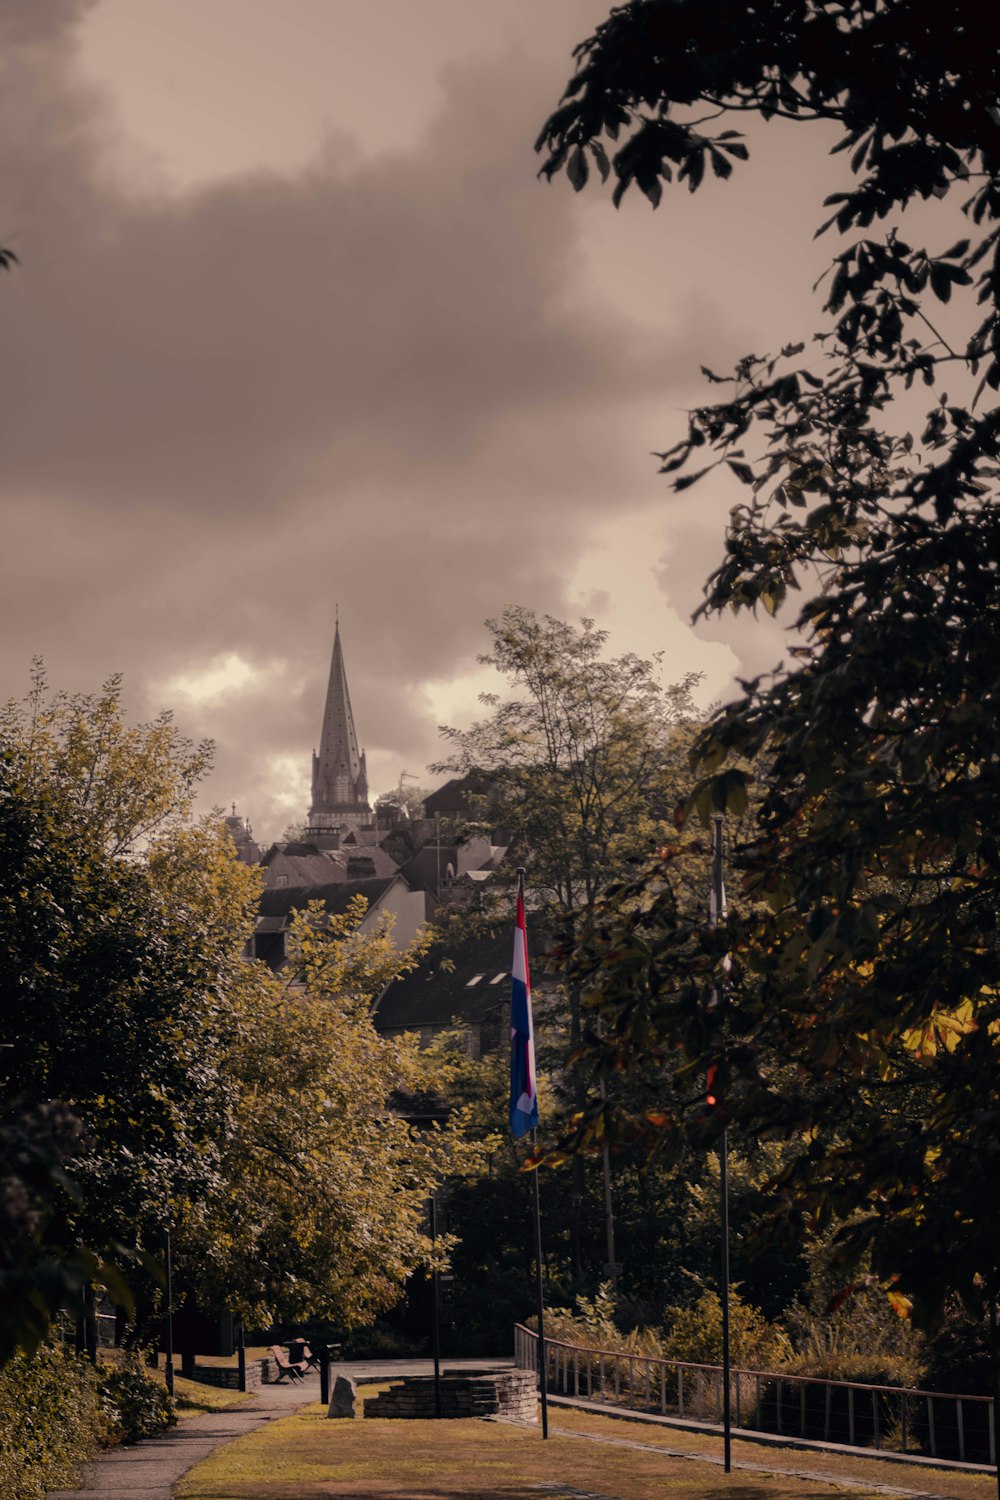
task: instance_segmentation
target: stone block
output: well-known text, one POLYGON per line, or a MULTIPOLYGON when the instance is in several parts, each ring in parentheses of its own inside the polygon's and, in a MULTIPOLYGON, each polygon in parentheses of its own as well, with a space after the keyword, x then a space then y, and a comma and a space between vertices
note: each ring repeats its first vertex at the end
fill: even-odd
POLYGON ((344 1375, 337 1375, 333 1385, 327 1414, 328 1418, 354 1418, 356 1414, 356 1384, 354 1380, 344 1375))

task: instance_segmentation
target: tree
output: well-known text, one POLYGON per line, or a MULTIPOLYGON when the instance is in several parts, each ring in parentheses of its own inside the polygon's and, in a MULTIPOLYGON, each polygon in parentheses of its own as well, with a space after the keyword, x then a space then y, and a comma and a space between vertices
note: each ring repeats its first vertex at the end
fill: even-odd
POLYGON ((35 659, 27 700, 11 700, 0 709, 0 742, 8 747, 21 785, 30 790, 43 789, 52 817, 113 857, 136 855, 152 837, 184 826, 189 818, 195 789, 210 770, 215 746, 207 740, 195 745, 177 730, 168 711, 145 725, 129 726, 124 720, 121 674, 110 676, 99 694, 50 693, 42 661, 35 659))
POLYGON ((234 859, 220 823, 183 824, 198 773, 208 760, 208 746, 193 751, 165 718, 138 728, 125 724, 117 678, 96 696, 49 695, 40 671, 26 704, 9 703, 0 715, 3 791, 0 801, 0 923, 5 959, 3 978, 6 1090, 37 1115, 62 1100, 79 1122, 81 1135, 65 1166, 74 1191, 54 1195, 44 1212, 45 1241, 70 1264, 83 1247, 126 1247, 159 1258, 164 1228, 183 1201, 214 1191, 219 1148, 233 1104, 233 1083, 219 1066, 238 1021, 234 999, 248 972, 240 952, 256 898, 257 878, 234 859))
MULTIPOLYGON (((656 205, 673 175, 696 190, 707 169, 725 179, 748 150, 736 132, 705 133, 707 121, 743 113, 836 123, 856 184, 829 200, 826 224, 844 236, 833 258, 823 325, 807 353, 801 344, 740 362, 728 398, 690 413, 686 437, 660 456, 677 489, 724 463, 748 491, 730 526, 724 559, 709 582, 705 609, 779 607, 790 589, 812 580, 797 618, 793 665, 754 683, 708 727, 697 748, 703 811, 745 794, 746 773, 722 765, 733 754, 751 759, 761 799, 754 838, 737 855, 748 904, 718 935, 687 919, 673 892, 670 860, 637 883, 594 929, 583 963, 615 1024, 619 1063, 634 1049, 682 1043, 689 1080, 721 1046, 703 1008, 724 952, 735 955, 725 1117, 757 1130, 806 1134, 777 1187, 790 1224, 850 1216, 840 1247, 846 1259, 870 1250, 877 1275, 913 1295, 919 1317, 936 1318, 951 1287, 970 1299, 1000 1290, 996 1208, 982 1188, 998 1162, 1000 1012, 997 706, 1000 412, 989 396, 1000 387, 1000 141, 997 49, 969 0, 930 10, 909 0, 793 0, 758 8, 732 0, 636 0, 619 8, 577 51, 578 71, 539 139, 549 177, 564 169, 579 190, 594 163, 619 200, 632 182, 656 205), (909 244, 897 217, 914 199, 947 201, 959 186, 967 235, 946 249, 909 244), (910 388, 934 388, 949 375, 917 435, 904 429, 910 388), (832 1107, 862 1092, 871 1108, 840 1126, 832 1107), (924 1109, 902 1108, 916 1072, 923 1076, 924 1109), (946 334, 938 330, 936 304, 948 304, 946 334), (609 161, 603 138, 621 142, 609 161)), ((706 1129, 694 1106, 675 1105, 663 1123, 668 1132, 706 1129)))
POLYGON ((390 811, 395 810, 400 811, 411 820, 418 820, 423 817, 423 803, 430 794, 429 789, 418 785, 406 785, 404 779, 407 773, 403 773, 399 785, 391 790, 379 794, 374 803, 376 814, 381 810, 390 811))
POLYGON ((31 1355, 46 1336, 52 1320, 63 1306, 77 1304, 87 1281, 108 1279, 120 1287, 120 1280, 86 1246, 54 1243, 48 1232, 49 1221, 62 1194, 77 1197, 78 1190, 67 1170, 67 1163, 80 1149, 81 1123, 61 1103, 34 1106, 15 1100, 6 1104, 0 1117, 0 1179, 4 1189, 0 1204, 0 1368, 20 1349, 31 1355))
MULTIPOLYGON (((692 673, 664 690, 658 679, 656 663, 628 654, 609 660, 603 656, 608 636, 585 618, 579 628, 516 606, 488 624, 494 648, 477 659, 502 674, 518 695, 502 701, 496 693, 480 695, 492 714, 466 730, 441 728, 453 754, 433 770, 485 774, 495 793, 492 817, 511 843, 503 875, 512 879, 514 862, 524 863, 532 903, 542 909, 544 928, 571 942, 577 915, 637 859, 648 855, 667 836, 686 772, 681 749, 684 728, 696 715, 690 693, 700 677, 692 673)), ((570 977, 567 988, 570 1045, 581 1041, 580 990, 570 977)))
POLYGON ((24 1188, 9 1259, 0 1268, 31 1299, 29 1323, 14 1330, 18 1338, 36 1335, 69 1287, 86 1278, 121 1287, 88 1248, 125 1247, 135 1256, 129 1275, 144 1328, 159 1299, 154 1273, 167 1226, 172 1229, 177 1289, 205 1308, 225 1304, 245 1317, 267 1320, 277 1307, 355 1322, 385 1305, 425 1246, 421 1225, 426 1192, 455 1154, 450 1134, 417 1140, 389 1109, 389 1093, 421 1066, 405 1049, 380 1044, 367 1014, 372 992, 413 956, 395 954, 384 924, 364 937, 355 930, 365 913, 354 909, 335 930, 317 930, 303 917, 298 956, 313 993, 295 995, 243 952, 256 915, 260 873, 240 863, 221 819, 188 820, 189 801, 210 747, 190 747, 165 718, 137 728, 125 723, 117 678, 97 696, 49 695, 40 674, 26 704, 9 704, 0 715, 0 909, 6 1090, 24 1103, 0 1140, 11 1183, 24 1188))
POLYGON ((559 913, 571 913, 594 898, 638 854, 654 848, 670 818, 677 790, 672 775, 682 761, 673 742, 677 728, 696 717, 691 694, 700 674, 688 674, 678 683, 662 688, 655 663, 629 654, 608 661, 603 654, 609 636, 585 618, 579 628, 516 606, 486 625, 493 637, 493 648, 477 660, 496 669, 519 694, 502 701, 497 693, 480 695, 493 714, 464 731, 446 727, 440 731, 453 747, 451 757, 432 768, 435 772, 485 773, 499 795, 492 817, 511 834, 514 850, 524 857, 534 897, 544 897, 559 913))
POLYGON ((477 1165, 482 1148, 467 1141, 464 1112, 458 1109, 446 1127, 425 1132, 412 1126, 393 1108, 396 1095, 434 1087, 436 1072, 423 1059, 414 1037, 387 1039, 376 1033, 371 1004, 391 977, 414 966, 427 941, 421 938, 401 954, 391 945, 391 920, 364 934, 365 898, 358 898, 344 918, 326 919, 318 902, 293 917, 289 968, 299 981, 292 987, 278 983, 261 964, 253 965, 257 982, 243 997, 242 1025, 228 1063, 241 1084, 234 1119, 222 1153, 220 1190, 188 1209, 181 1267, 212 1287, 217 1302, 228 1302, 247 1321, 319 1319, 354 1328, 395 1303, 408 1276, 431 1257, 423 1219, 427 1199, 447 1175, 477 1165))
MULTIPOLYGON (((481 700, 492 713, 466 730, 442 729, 453 755, 433 770, 484 775, 492 789, 491 819, 509 845, 507 857, 486 895, 484 919, 494 921, 500 901, 507 921, 514 865, 525 866, 536 942, 556 936, 568 952, 581 914, 608 884, 661 844, 673 828, 673 813, 688 776, 682 744, 695 710, 690 694, 699 677, 691 673, 668 687, 660 685, 658 663, 629 654, 610 659, 605 656, 608 635, 585 618, 579 628, 519 606, 488 622, 493 648, 478 659, 504 676, 514 695, 484 694, 481 700)), ((574 973, 561 965, 563 1012, 558 1039, 564 1053, 578 1048, 583 1038, 582 993, 574 973)), ((584 1168, 574 1161, 572 1263, 578 1279, 583 1268, 584 1168)), ((586 1102, 580 1078, 571 1082, 571 1096, 577 1109, 586 1102)))

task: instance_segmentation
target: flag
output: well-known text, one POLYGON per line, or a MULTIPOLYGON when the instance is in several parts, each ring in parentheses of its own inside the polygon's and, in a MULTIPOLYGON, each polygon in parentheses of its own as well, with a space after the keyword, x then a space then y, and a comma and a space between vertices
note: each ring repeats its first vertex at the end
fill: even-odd
POLYGON ((535 1058, 526 928, 523 894, 523 877, 518 886, 512 967, 510 1121, 513 1137, 518 1138, 535 1129, 538 1123, 535 1058))

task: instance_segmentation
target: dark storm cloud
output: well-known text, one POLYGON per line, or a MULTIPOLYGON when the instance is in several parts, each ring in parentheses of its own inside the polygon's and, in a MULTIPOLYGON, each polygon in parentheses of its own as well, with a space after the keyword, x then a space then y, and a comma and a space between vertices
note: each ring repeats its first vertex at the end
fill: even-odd
POLYGON ((627 420, 630 406, 688 382, 703 331, 682 330, 669 347, 593 303, 585 314, 571 296, 580 232, 569 192, 537 183, 529 137, 551 100, 551 87, 522 56, 450 72, 442 114, 407 151, 363 159, 350 142, 333 140, 297 175, 251 174, 181 196, 112 175, 107 165, 114 126, 101 100, 77 81, 72 34, 87 5, 8 3, 0 8, 0 240, 13 244, 22 264, 0 286, 6 348, 0 376, 3 453, 0 498, 9 517, 5 601, 12 622, 0 658, 8 691, 18 692, 28 656, 43 650, 59 683, 81 688, 123 668, 137 708, 159 707, 155 685, 233 650, 250 662, 284 664, 265 695, 183 716, 221 740, 217 798, 252 784, 269 752, 308 749, 318 717, 336 599, 347 628, 352 689, 363 736, 404 758, 435 753, 434 726, 421 720, 420 682, 466 668, 482 644, 479 621, 514 601, 562 611, 564 582, 592 520, 608 514, 623 486, 649 472, 649 461, 627 420))

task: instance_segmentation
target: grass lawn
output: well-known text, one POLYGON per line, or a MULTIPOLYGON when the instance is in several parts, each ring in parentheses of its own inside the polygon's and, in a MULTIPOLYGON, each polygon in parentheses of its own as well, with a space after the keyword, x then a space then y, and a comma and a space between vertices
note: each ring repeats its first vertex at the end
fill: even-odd
MULTIPOLYGON (((222 1410, 241 1405, 252 1397, 252 1392, 246 1393, 218 1388, 181 1377, 175 1370, 174 1391, 178 1417, 180 1421, 209 1412, 222 1410)), ((165 1387, 165 1370, 162 1363, 157 1367, 144 1367, 144 1374, 151 1380, 165 1387)), ((113 1367, 119 1364, 122 1357, 118 1350, 101 1350, 101 1365, 113 1367)))
MULTIPOLYGON (((223 1410, 239 1406, 252 1398, 255 1392, 251 1391, 246 1393, 215 1387, 183 1377, 176 1371, 179 1361, 175 1361, 174 1391, 178 1415, 180 1421, 209 1412, 223 1410)), ((198 1364, 236 1368, 237 1356, 226 1357, 198 1356, 198 1364)), ((165 1385, 165 1370, 162 1357, 158 1368, 150 1368, 147 1372, 150 1378, 157 1380, 161 1385, 165 1385)), ((246 1349, 247 1362, 264 1357, 271 1351, 262 1346, 246 1349)))
MULTIPOLYGON (((239 1406, 252 1398, 253 1392, 246 1393, 214 1387, 175 1375, 174 1388, 179 1421, 208 1412, 222 1410, 239 1406)), ((164 1383, 161 1371, 159 1379, 164 1383)))
POLYGON ((330 1421, 318 1404, 276 1421, 222 1448, 183 1478, 176 1491, 177 1500, 392 1500, 622 1500, 861 1500, 873 1491, 851 1485, 852 1479, 960 1500, 995 1500, 994 1477, 957 1475, 936 1470, 744 1444, 734 1445, 734 1460, 764 1465, 778 1472, 763 1474, 736 1469, 727 1477, 719 1467, 667 1455, 662 1449, 719 1455, 720 1440, 617 1421, 597 1415, 552 1409, 548 1443, 534 1430, 484 1421, 330 1421), (808 1480, 783 1470, 807 1471, 820 1477, 808 1480), (622 1446, 629 1441, 645 1444, 644 1448, 622 1446))

